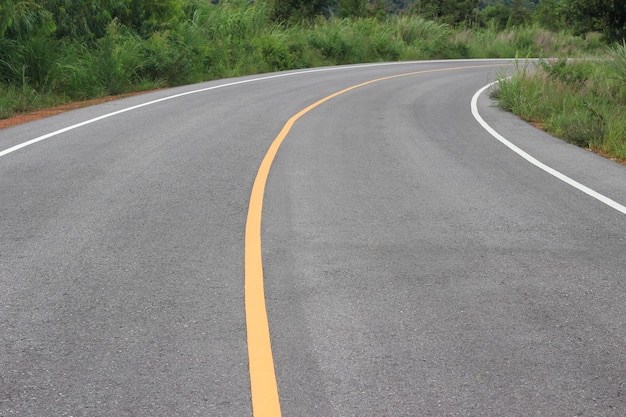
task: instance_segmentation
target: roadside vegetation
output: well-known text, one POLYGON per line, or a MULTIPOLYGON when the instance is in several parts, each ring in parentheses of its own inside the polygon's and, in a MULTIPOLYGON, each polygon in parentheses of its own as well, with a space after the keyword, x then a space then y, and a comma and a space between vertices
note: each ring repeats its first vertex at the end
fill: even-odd
POLYGON ((498 89, 494 94, 502 107, 533 123, 555 136, 625 162, 626 158, 626 43, 620 43, 607 50, 607 56, 602 59, 542 59, 536 65, 529 62, 518 62, 517 69, 511 78, 501 77, 498 89))
POLYGON ((620 0, 233 0, 78 0, 71 2, 56 0, 23 1, 17 0, 0 0, 0 118, 66 102, 257 73, 330 65, 385 61, 429 59, 538 57, 609 57, 607 61, 586 60, 570 62, 564 59, 546 60, 533 72, 523 68, 511 79, 501 84, 501 98, 504 106, 532 120, 545 124, 554 134, 567 136, 568 140, 607 151, 619 148, 624 156, 624 134, 625 68, 624 45, 610 46, 622 40, 626 31, 626 19, 620 0), (563 97, 558 101, 533 104, 539 111, 524 108, 531 99, 549 98, 556 101, 557 91, 563 97), (562 120, 553 115, 545 120, 547 107, 561 114, 562 120), (580 102, 581 108, 564 107, 571 102, 580 102))

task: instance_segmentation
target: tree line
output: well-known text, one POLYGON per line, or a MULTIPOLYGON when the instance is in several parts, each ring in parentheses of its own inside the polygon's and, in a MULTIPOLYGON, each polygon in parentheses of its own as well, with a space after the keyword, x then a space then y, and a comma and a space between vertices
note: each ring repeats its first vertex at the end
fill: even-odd
MULTIPOLYGON (((493 25, 498 29, 521 25, 536 24, 551 30, 572 30, 575 35, 584 35, 593 31, 600 32, 608 42, 622 41, 626 36, 626 9, 623 0, 255 0, 260 3, 265 3, 273 21, 287 24, 313 19, 320 16, 329 17, 333 16, 354 18, 403 14, 416 15, 439 23, 471 27, 493 25)), ((144 36, 159 30, 166 30, 206 0, 161 0, 157 2, 149 0, 77 0, 73 1, 53 0, 28 1, 16 0, 0 0, 0 38, 16 39, 31 35, 52 34, 58 38, 70 37, 75 39, 92 40, 103 37, 112 19, 144 36)), ((211 4, 228 3, 228 0, 211 0, 211 4)))
POLYGON ((604 47, 596 35, 585 38, 572 35, 572 29, 583 35, 590 31, 601 31, 608 42, 619 41, 624 37, 623 6, 604 0, 328 0, 0 0, 0 117, 62 102, 256 73, 329 65, 398 60, 511 57, 515 56, 578 55, 604 47))
POLYGON ((623 0, 385 0, 269 0, 274 19, 282 21, 309 19, 319 15, 337 15, 343 17, 354 17, 377 16, 388 14, 412 14, 437 22, 458 26, 463 25, 469 27, 494 25, 499 29, 515 26, 537 24, 548 29, 557 31, 569 29, 577 35, 584 35, 590 32, 601 32, 608 42, 622 41, 626 36, 626 7, 623 0))

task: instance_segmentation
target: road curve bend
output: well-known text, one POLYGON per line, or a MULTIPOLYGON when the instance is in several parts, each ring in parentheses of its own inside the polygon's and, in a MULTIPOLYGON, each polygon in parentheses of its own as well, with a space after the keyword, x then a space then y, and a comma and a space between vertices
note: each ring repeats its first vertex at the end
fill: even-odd
POLYGON ((388 63, 312 69, 216 81, 155 92, 78 110, 0 131, 0 415, 145 416, 430 416, 624 415, 626 408, 626 285, 625 281, 626 215, 532 163, 488 132, 475 115, 507 141, 541 163, 619 205, 626 204, 626 168, 546 135, 494 106, 487 91, 474 95, 512 63, 505 60, 388 63))

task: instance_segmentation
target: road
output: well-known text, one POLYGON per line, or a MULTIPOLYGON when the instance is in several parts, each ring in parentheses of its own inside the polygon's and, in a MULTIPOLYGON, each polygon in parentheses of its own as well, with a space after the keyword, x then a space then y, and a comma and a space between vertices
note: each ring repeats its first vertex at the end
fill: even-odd
MULTIPOLYGON (((471 101, 477 91, 500 74, 507 61, 434 61, 325 68, 217 81, 156 92, 86 108, 0 131, 0 416, 250 416, 316 416, 624 416, 626 412, 626 214, 530 163, 490 134, 472 114, 471 101), (262 161, 267 154, 272 168, 263 174, 262 161), (262 338, 265 327, 272 343, 262 338)), ((477 97, 476 109, 486 124, 529 155, 620 206, 626 203, 626 167, 550 137, 495 107, 486 92, 477 97)))

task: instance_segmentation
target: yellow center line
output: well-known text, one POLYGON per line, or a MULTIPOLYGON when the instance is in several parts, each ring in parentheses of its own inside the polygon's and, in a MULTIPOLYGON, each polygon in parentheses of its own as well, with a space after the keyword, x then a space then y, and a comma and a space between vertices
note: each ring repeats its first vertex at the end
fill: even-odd
POLYGON ((489 65, 469 66, 419 71, 394 75, 368 81, 349 87, 323 98, 300 111, 289 119, 271 145, 261 163, 252 188, 245 231, 244 280, 245 312, 246 318, 252 409, 254 417, 281 417, 281 411, 272 353, 268 320, 265 302, 261 241, 261 219, 265 187, 271 166, 280 146, 297 120, 318 106, 346 92, 374 83, 390 79, 420 74, 474 68, 500 66, 500 64, 487 64, 489 65))

